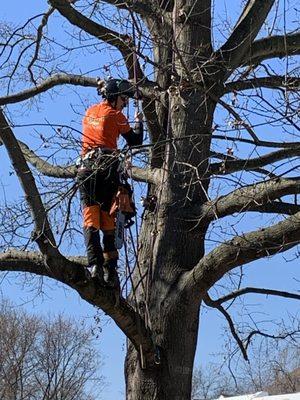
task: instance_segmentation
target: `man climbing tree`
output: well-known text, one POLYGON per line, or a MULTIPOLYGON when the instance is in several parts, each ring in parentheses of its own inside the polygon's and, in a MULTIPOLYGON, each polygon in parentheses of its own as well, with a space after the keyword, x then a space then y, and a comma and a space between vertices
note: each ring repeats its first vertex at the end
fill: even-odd
POLYGON ((100 283, 105 283, 111 286, 118 286, 117 267, 118 253, 115 243, 115 227, 116 211, 112 201, 118 202, 120 207, 119 197, 122 196, 122 211, 130 215, 134 213, 134 207, 130 199, 128 188, 120 183, 120 165, 118 161, 117 142, 120 135, 124 137, 129 146, 142 144, 143 138, 143 126, 141 121, 142 115, 137 113, 135 131, 130 127, 126 118, 121 111, 127 106, 129 97, 133 97, 135 92, 130 82, 123 80, 109 79, 100 90, 104 101, 89 108, 83 120, 82 154, 78 170, 78 183, 83 207, 84 225, 84 234, 87 251, 88 264, 91 270, 91 277, 99 279, 100 283), (100 244, 99 229, 103 231, 103 252, 100 244))
MULTIPOLYGON (((300 53, 299 10, 297 0, 252 0, 239 2, 204 0, 118 0, 88 1, 48 0, 49 9, 17 26, 3 25, 1 47, 1 87, 0 138, 11 160, 14 172, 3 168, 8 183, 17 175, 25 194, 26 208, 23 199, 11 199, 12 191, 3 196, 2 209, 0 270, 16 271, 45 276, 68 285, 83 299, 104 311, 129 338, 125 367, 127 400, 190 400, 193 366, 198 338, 199 312, 204 304, 219 311, 225 319, 238 349, 247 360, 248 348, 257 335, 277 335, 263 320, 258 325, 251 314, 240 330, 229 308, 244 296, 265 295, 281 297, 292 302, 300 299, 295 287, 297 279, 287 279, 289 263, 282 273, 280 290, 272 285, 274 262, 266 287, 260 287, 259 274, 251 276, 252 267, 244 268, 249 263, 274 256, 282 263, 280 254, 288 251, 291 259, 299 256, 295 247, 300 243, 299 168, 299 70, 295 59, 300 53), (90 89, 98 86, 97 76, 106 74, 99 64, 99 59, 108 64, 113 76, 126 76, 131 84, 138 82, 149 142, 148 151, 133 162, 132 178, 145 184, 146 198, 158 200, 142 214, 134 272, 130 273, 132 293, 123 292, 116 302, 116 291, 90 278, 83 284, 74 279, 78 271, 84 278, 85 268, 94 261, 84 259, 75 239, 79 237, 76 219, 78 212, 74 198, 75 153, 81 133, 76 128, 87 106, 90 89), (48 106, 40 126, 28 127, 30 108, 36 106, 40 116, 46 98, 52 104, 59 99, 58 88, 63 95, 63 109, 70 100, 69 118, 54 116, 48 106), (32 150, 22 140, 19 126, 24 124, 22 132, 32 150), (246 273, 251 285, 243 286, 246 273), (35 139, 31 146, 29 138, 34 133, 35 139), (65 159, 60 158, 62 148, 65 159)), ((101 252, 97 238, 98 253, 95 261, 101 276, 101 252)), ((282 338, 300 330, 298 326, 281 334, 282 338)))

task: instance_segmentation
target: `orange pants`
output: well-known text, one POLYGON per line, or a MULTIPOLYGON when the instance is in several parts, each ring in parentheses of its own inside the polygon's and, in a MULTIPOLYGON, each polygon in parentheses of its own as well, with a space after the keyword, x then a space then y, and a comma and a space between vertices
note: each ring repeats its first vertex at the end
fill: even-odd
POLYGON ((105 211, 101 210, 101 206, 97 204, 97 205, 88 206, 84 206, 83 211, 83 224, 84 228, 92 227, 99 230, 99 229, 103 231, 110 231, 115 229, 115 217, 110 215, 108 211, 105 211))
POLYGON ((80 197, 83 210, 83 230, 89 265, 102 265, 105 260, 114 259, 118 259, 118 253, 115 247, 114 241, 115 217, 109 214, 114 197, 118 189, 119 184, 118 161, 110 165, 108 169, 96 171, 89 168, 80 168, 78 172, 77 179, 79 186, 80 197), (103 232, 103 251, 100 241, 99 229, 103 232))

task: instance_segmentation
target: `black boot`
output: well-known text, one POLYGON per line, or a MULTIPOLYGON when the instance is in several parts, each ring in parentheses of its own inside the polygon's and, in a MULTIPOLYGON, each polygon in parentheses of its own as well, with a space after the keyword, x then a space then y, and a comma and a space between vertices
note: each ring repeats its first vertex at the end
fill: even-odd
POLYGON ((87 254, 88 263, 91 267, 95 265, 98 265, 102 267, 102 265, 104 261, 102 248, 100 242, 100 237, 99 230, 96 230, 98 229, 92 227, 88 227, 83 230, 87 254))
POLYGON ((118 275, 117 270, 117 260, 115 259, 111 259, 106 261, 105 261, 103 265, 104 279, 105 283, 108 287, 112 287, 117 288, 120 284, 118 275))

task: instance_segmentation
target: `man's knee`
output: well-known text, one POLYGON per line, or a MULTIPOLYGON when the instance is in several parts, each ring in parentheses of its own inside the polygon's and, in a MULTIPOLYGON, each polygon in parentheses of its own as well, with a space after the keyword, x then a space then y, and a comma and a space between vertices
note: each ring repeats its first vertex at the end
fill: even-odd
POLYGON ((103 231, 103 253, 104 257, 106 260, 113 259, 118 259, 118 252, 115 245, 115 231, 113 230, 109 230, 107 231, 103 231))

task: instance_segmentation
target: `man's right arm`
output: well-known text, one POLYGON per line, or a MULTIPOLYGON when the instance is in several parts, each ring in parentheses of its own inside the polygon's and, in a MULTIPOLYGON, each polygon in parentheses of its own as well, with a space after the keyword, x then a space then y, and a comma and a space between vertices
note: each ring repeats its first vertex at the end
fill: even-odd
POLYGON ((132 128, 127 132, 123 134, 122 135, 126 141, 129 146, 137 146, 142 144, 143 142, 143 124, 142 120, 143 116, 142 113, 140 113, 135 115, 135 124, 134 128, 132 128))

